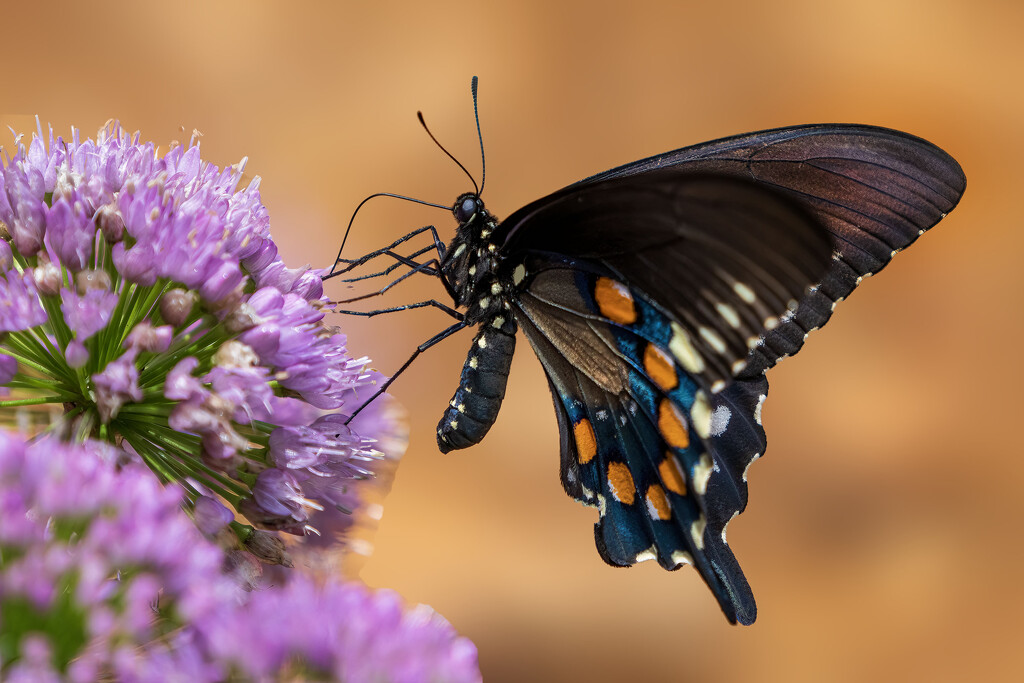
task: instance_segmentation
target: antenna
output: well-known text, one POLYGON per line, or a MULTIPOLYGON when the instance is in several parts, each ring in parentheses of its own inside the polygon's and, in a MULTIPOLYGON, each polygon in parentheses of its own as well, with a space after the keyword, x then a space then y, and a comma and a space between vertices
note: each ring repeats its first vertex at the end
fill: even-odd
POLYGON ((418 111, 417 114, 419 121, 429 136, 439 148, 463 170, 470 179, 474 186, 475 194, 479 196, 480 191, 475 180, 468 170, 446 149, 441 144, 431 132, 425 122, 422 112, 418 111))
POLYGON ((480 147, 482 168, 482 175, 481 184, 477 196, 481 196, 485 184, 486 176, 486 168, 484 150, 478 110, 478 80, 477 76, 472 76, 471 87, 478 138, 480 147))

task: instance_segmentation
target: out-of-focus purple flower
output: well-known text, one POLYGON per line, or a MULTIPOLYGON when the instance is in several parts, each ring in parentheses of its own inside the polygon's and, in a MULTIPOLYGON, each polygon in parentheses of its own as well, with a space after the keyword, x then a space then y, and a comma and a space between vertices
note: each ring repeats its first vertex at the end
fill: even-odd
POLYGON ((373 592, 358 584, 327 583, 319 585, 300 575, 281 589, 254 593, 243 608, 211 623, 206 633, 219 658, 233 663, 248 678, 265 680, 295 658, 303 662, 319 677, 350 682, 390 681, 396 683, 417 683, 422 681, 471 682, 480 680, 476 649, 470 641, 458 637, 447 621, 423 605, 407 611, 397 595, 389 591, 373 592), (274 622, 280 628, 272 635, 260 626, 274 622))
MULTIPOLYGON (((0 432, 0 556, 0 611, 5 617, 0 679, 7 681, 178 680, 205 682, 229 680, 279 680, 299 674, 317 680, 420 682, 426 681, 479 682, 476 648, 427 607, 405 608, 395 594, 329 578, 320 583, 298 573, 286 583, 252 591, 261 569, 238 552, 229 563, 218 546, 207 540, 180 510, 181 490, 162 486, 139 464, 116 467, 110 446, 93 443, 72 445, 45 438, 30 444, 0 432)), ((224 522, 227 517, 212 498, 198 497, 195 514, 224 522)))
POLYGON ((18 365, 16 359, 6 354, 0 353, 0 385, 6 384, 14 377, 18 370, 18 365))
MULTIPOLYGON (((120 652, 132 652, 151 680, 174 678, 176 656, 157 635, 176 627, 191 628, 240 598, 241 592, 235 583, 221 573, 222 552, 205 540, 180 509, 181 490, 162 486, 147 470, 135 465, 116 470, 114 464, 99 457, 103 447, 70 445, 46 438, 29 445, 6 433, 0 433, 0 505, 5 521, 0 527, 0 551, 5 559, 0 571, 0 609, 5 615, 5 640, 25 657, 22 661, 0 661, 0 678, 14 680, 33 671, 34 680, 46 680, 50 675, 39 653, 50 652, 49 664, 60 671, 72 663, 66 680, 93 680, 114 669, 120 652), (93 676, 82 679, 71 671, 93 676)), ((215 666, 209 674, 224 673, 223 666, 215 666)))
POLYGON ((134 361, 136 354, 132 351, 107 364, 103 371, 92 376, 97 410, 102 423, 107 424, 117 415, 123 405, 129 401, 140 402, 144 396, 138 384, 139 374, 134 361))
POLYGON ((99 289, 89 289, 83 296, 74 291, 65 289, 61 289, 61 309, 65 322, 71 330, 75 332, 78 340, 83 341, 108 325, 112 313, 119 300, 119 296, 112 292, 99 289))
POLYGON ((211 537, 228 526, 234 519, 234 514, 219 501, 208 496, 198 496, 194 502, 193 515, 197 526, 207 537, 211 537))
POLYGON ((67 363, 70 368, 77 369, 85 365, 89 357, 88 351, 83 343, 77 340, 73 340, 68 343, 64 356, 67 363))
POLYGON ((41 324, 47 321, 47 316, 41 302, 31 273, 21 275, 12 271, 0 274, 0 332, 13 332, 25 330, 41 324))

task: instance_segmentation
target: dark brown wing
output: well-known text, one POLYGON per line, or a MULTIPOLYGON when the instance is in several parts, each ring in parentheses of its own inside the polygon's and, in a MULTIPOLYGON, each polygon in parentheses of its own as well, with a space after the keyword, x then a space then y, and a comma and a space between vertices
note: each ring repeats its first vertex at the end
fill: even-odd
MULTIPOLYGON (((965 174, 955 160, 938 147, 922 139, 895 130, 861 125, 823 124, 776 129, 717 140, 644 159, 599 174, 522 208, 503 222, 511 247, 537 249, 549 241, 534 218, 562 195, 576 196, 582 186, 635 177, 670 169, 683 174, 718 174, 748 179, 779 190, 798 201, 830 232, 834 259, 817 284, 799 300, 798 312, 765 335, 763 343, 751 352, 743 376, 753 377, 800 349, 807 333, 827 323, 835 304, 850 294, 865 276, 880 271, 897 251, 906 247, 956 206, 966 186, 965 174)), ((560 226, 560 243, 571 250, 573 244, 585 245, 589 239, 607 240, 608 234, 593 235, 590 224, 571 221, 560 226)), ((675 292, 655 285, 644 290, 659 303, 670 303, 675 292)), ((569 250, 567 256, 585 255, 569 250)))

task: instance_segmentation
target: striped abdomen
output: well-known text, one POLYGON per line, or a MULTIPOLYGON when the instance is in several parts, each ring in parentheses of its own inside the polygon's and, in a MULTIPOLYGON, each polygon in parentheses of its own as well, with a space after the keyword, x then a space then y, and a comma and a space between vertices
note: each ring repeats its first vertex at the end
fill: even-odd
POLYGON ((437 439, 439 449, 443 453, 473 445, 481 441, 497 417, 504 394, 515 345, 516 326, 513 320, 500 318, 482 323, 469 352, 460 379, 460 384, 438 426, 437 439))

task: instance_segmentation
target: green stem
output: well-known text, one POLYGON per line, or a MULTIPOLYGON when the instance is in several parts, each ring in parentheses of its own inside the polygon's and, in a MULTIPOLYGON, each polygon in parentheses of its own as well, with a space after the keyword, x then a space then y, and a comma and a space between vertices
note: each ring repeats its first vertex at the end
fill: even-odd
POLYGON ((0 408, 4 408, 20 406, 37 405, 60 403, 65 403, 66 399, 63 397, 41 397, 43 398, 22 399, 16 400, 0 401, 0 408))

